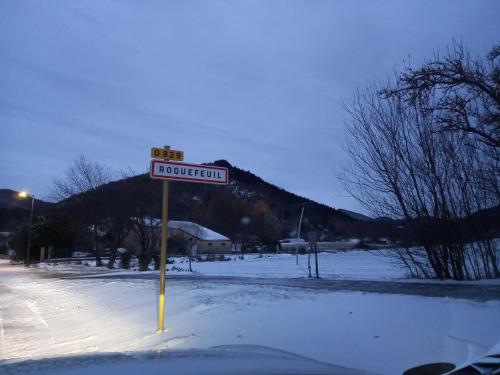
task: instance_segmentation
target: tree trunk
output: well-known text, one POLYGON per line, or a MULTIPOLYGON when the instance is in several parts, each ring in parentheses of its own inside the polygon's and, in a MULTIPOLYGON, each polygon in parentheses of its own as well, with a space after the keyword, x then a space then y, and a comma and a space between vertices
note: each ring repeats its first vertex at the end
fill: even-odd
POLYGON ((100 252, 98 240, 98 236, 97 225, 93 225, 93 250, 96 260, 96 265, 97 267, 101 267, 102 266, 102 262, 100 254, 100 252))
POLYGON ((114 268, 114 264, 117 256, 117 249, 115 248, 114 247, 111 251, 110 257, 108 263, 107 262, 107 267, 108 269, 112 269, 114 268))
POLYGON ((148 267, 151 260, 151 256, 147 255, 142 255, 138 256, 139 266, 139 271, 147 271, 149 270, 148 267))
POLYGON ((98 248, 95 252, 96 264, 97 267, 100 267, 104 264, 102 264, 102 260, 100 255, 100 251, 98 248))
POLYGON ((160 268, 160 256, 157 254, 152 257, 154 261, 154 268, 155 270, 159 270, 160 268))
POLYGON ((130 269, 130 264, 131 256, 128 252, 121 253, 120 258, 120 268, 125 269, 130 269))

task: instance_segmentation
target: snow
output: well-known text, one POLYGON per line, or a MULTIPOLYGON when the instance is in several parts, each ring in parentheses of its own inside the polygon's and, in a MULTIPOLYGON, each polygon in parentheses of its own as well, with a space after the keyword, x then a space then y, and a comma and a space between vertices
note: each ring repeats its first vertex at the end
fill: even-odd
MULTIPOLYGON (((183 231, 193 236, 203 240, 226 241, 230 241, 229 238, 218 233, 199 224, 192 222, 188 221, 184 221, 168 220, 168 229, 178 229, 183 231)), ((147 218, 140 218, 149 226, 153 226, 160 227, 162 223, 162 219, 152 218, 147 218)), ((132 220, 136 221, 140 220, 137 218, 131 218, 132 220)))
MULTIPOLYGON (((206 348, 222 345, 257 345, 283 350, 325 362, 385 374, 400 374, 404 369, 428 362, 439 361, 463 362, 487 351, 500 339, 500 326, 484 322, 497 322, 500 315, 500 301, 492 301, 480 303, 454 299, 354 292, 332 292, 264 285, 167 280, 166 319, 167 333, 155 334, 158 283, 155 279, 113 280, 91 278, 65 279, 33 275, 19 267, 1 264, 0 281, 0 308, 4 331, 1 346, 3 359, 41 358, 72 354, 156 351, 167 352, 173 349, 206 348)), ((234 262, 220 262, 228 265, 234 262)))
MULTIPOLYGON (((244 261, 233 256, 235 260, 224 262, 204 262, 195 264, 194 269, 201 274, 213 276, 222 274, 226 276, 280 277, 307 277, 308 273, 307 264, 307 255, 299 255, 299 266, 296 265, 296 256, 289 254, 266 254, 261 258, 257 254, 245 255, 244 261)), ((396 264, 391 263, 390 259, 378 256, 374 253, 363 251, 354 251, 350 252, 328 253, 318 253, 318 259, 320 276, 326 278, 368 280, 375 280, 402 278, 406 276, 405 271, 400 269, 396 264)), ((314 267, 314 255, 311 255, 311 262, 314 267)))
POLYGON ((172 229, 178 229, 183 231, 195 237, 199 238, 203 240, 210 240, 229 241, 229 238, 196 223, 187 221, 179 221, 169 220, 168 227, 172 229))
MULTIPOLYGON (((260 277, 283 277, 288 278, 307 277, 308 273, 307 265, 308 259, 306 254, 298 255, 299 263, 297 267, 295 254, 263 254, 261 258, 260 254, 245 254, 241 260, 241 255, 226 256, 230 261, 198 262, 193 262, 193 269, 197 274, 209 276, 237 276, 260 277)), ((320 277, 330 279, 361 280, 387 280, 402 279, 407 277, 407 272, 390 258, 381 254, 386 254, 388 252, 350 251, 332 253, 328 252, 318 253, 318 258, 320 277)), ((41 268, 52 269, 63 272, 96 272, 96 268, 83 265, 58 263, 56 266, 42 263, 41 268)), ((184 257, 169 257, 176 263, 167 265, 170 272, 182 273, 187 267, 188 260, 184 257)), ((311 264, 314 269, 314 254, 311 254, 311 264)), ((95 261, 85 261, 91 265, 95 265, 95 261)), ((115 272, 123 272, 116 269, 115 272)))
MULTIPOLYGON (((356 250, 343 252, 324 252, 318 253, 319 272, 322 279, 345 280, 396 281, 401 282, 422 283, 484 285, 500 285, 500 279, 487 279, 475 281, 463 281, 409 278, 407 271, 396 261, 389 256, 393 250, 379 250, 375 251, 356 250)), ((194 274, 208 276, 235 276, 269 278, 303 278, 308 276, 307 254, 298 255, 299 263, 297 267, 295 254, 262 254, 246 254, 242 255, 226 255, 227 261, 193 262, 194 274)), ((135 260, 132 260, 132 271, 117 269, 95 268, 95 261, 84 261, 79 264, 65 262, 51 263, 41 263, 39 267, 45 270, 72 273, 94 273, 111 272, 115 274, 128 274, 136 272, 138 268, 135 260)), ((188 271, 188 258, 176 256, 168 258, 175 263, 166 265, 168 272, 174 274, 193 274, 188 271)), ((311 254, 311 267, 314 274, 314 254, 311 254)), ((149 269, 153 270, 154 265, 152 262, 149 269)))

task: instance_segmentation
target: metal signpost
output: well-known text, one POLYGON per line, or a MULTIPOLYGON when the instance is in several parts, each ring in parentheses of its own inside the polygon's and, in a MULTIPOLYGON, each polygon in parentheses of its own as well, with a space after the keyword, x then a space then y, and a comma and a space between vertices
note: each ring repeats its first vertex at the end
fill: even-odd
POLYGON ((151 153, 150 176, 151 178, 163 180, 162 220, 161 237, 160 274, 160 288, 158 310, 158 324, 157 328, 160 332, 165 330, 164 318, 165 302, 166 267, 168 234, 167 230, 168 216, 169 180, 223 185, 227 185, 228 181, 228 169, 224 167, 211 166, 183 163, 177 161, 183 161, 184 155, 183 151, 171 150, 169 146, 164 146, 164 148, 152 148, 151 153))
POLYGON ((310 256, 311 249, 312 250, 314 250, 315 258, 315 264, 316 278, 319 278, 319 269, 318 265, 317 248, 317 233, 314 231, 310 231, 308 234, 309 246, 310 244, 309 257, 308 265, 309 271, 309 277, 311 277, 310 256))

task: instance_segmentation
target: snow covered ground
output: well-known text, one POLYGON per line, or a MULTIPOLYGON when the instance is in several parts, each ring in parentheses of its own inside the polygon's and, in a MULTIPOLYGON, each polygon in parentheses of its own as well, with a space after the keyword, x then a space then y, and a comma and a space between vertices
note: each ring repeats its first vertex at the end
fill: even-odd
MULTIPOLYGON (((369 251, 361 250, 359 251, 333 252, 323 252, 318 254, 319 272, 321 277, 327 279, 352 280, 373 280, 382 281, 395 280, 403 282, 414 282, 454 284, 454 281, 425 280, 409 279, 406 271, 389 255, 392 250, 369 251)), ((245 254, 242 259, 237 255, 225 256, 231 260, 225 261, 201 262, 193 262, 192 267, 195 274, 210 276, 276 277, 283 278, 299 278, 308 276, 308 262, 307 255, 299 255, 299 262, 297 266, 295 254, 265 254, 261 257, 257 254, 245 254)), ((61 272, 109 272, 104 268, 95 268, 95 261, 83 261, 82 264, 60 262, 55 265, 51 263, 41 263, 40 268, 47 270, 55 270, 61 272)), ((172 274, 188 274, 188 260, 183 257, 171 257, 174 263, 168 265, 168 272, 172 274)), ((467 284, 500 285, 500 279, 465 282, 467 284)), ((314 276, 314 255, 311 255, 311 268, 314 276)), ((112 271, 122 274, 126 274, 130 272, 117 269, 112 271)), ((153 269, 153 263, 149 268, 153 269)))
MULTIPOLYGON (((307 255, 299 255, 299 263, 297 267, 295 254, 265 254, 261 257, 257 254, 245 254, 242 259, 237 255, 226 256, 230 261, 198 262, 193 262, 193 270, 200 274, 210 276, 241 276, 264 277, 307 277, 308 273, 307 264, 308 264, 307 255)), ((378 279, 392 279, 405 278, 408 274, 388 257, 379 255, 387 253, 362 251, 348 251, 350 252, 324 253, 318 253, 320 276, 326 278, 355 279, 369 280, 378 279)), ((167 265, 170 272, 181 273, 188 268, 188 260, 183 257, 172 257, 175 263, 167 265)), ((79 265, 71 265, 60 263, 54 269, 61 271, 83 271, 92 272, 94 267, 86 267, 85 264, 79 265)), ((314 255, 311 255, 311 266, 314 272, 314 255)), ((95 265, 94 261, 86 261, 90 266, 95 265)), ((52 265, 41 265, 48 268, 55 267, 52 265)))
POLYGON ((500 337, 500 301, 478 302, 452 299, 353 292, 332 292, 265 285, 250 285, 174 279, 167 281, 166 333, 155 333, 158 281, 149 279, 104 279, 94 278, 64 279, 2 263, 0 269, 1 357, 6 365, 16 359, 39 358, 90 353, 153 351, 169 352, 173 349, 206 348, 222 345, 257 345, 291 352, 321 361, 383 374, 399 374, 406 368, 433 361, 450 361, 459 364, 489 349, 500 337))

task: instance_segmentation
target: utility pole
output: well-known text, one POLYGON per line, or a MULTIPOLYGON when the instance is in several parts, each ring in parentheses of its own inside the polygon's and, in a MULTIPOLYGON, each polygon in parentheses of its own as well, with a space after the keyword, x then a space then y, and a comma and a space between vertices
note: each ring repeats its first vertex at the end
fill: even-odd
MULTIPOLYGON (((303 203, 302 206, 301 212, 298 225, 297 235, 297 239, 300 239, 301 225, 304 211, 305 207, 305 203, 303 203)), ((297 246, 296 251, 296 265, 298 266, 299 264, 298 259, 298 255, 299 249, 297 246)))
POLYGON ((299 220, 298 227, 297 236, 298 240, 300 238, 301 226, 303 215, 305 207, 306 202, 302 204, 301 214, 299 220))
POLYGON ((26 261, 26 266, 29 266, 30 260, 31 237, 32 231, 33 212, 34 210, 34 202, 35 200, 34 195, 31 195, 31 204, 30 221, 29 225, 28 242, 27 252, 26 261))
POLYGON ((21 198, 25 198, 30 197, 31 199, 31 205, 30 218, 29 225, 28 240, 26 256, 25 262, 25 266, 29 266, 31 241, 32 224, 34 207, 35 198, 34 195, 29 194, 25 191, 22 191, 17 195, 21 198))

